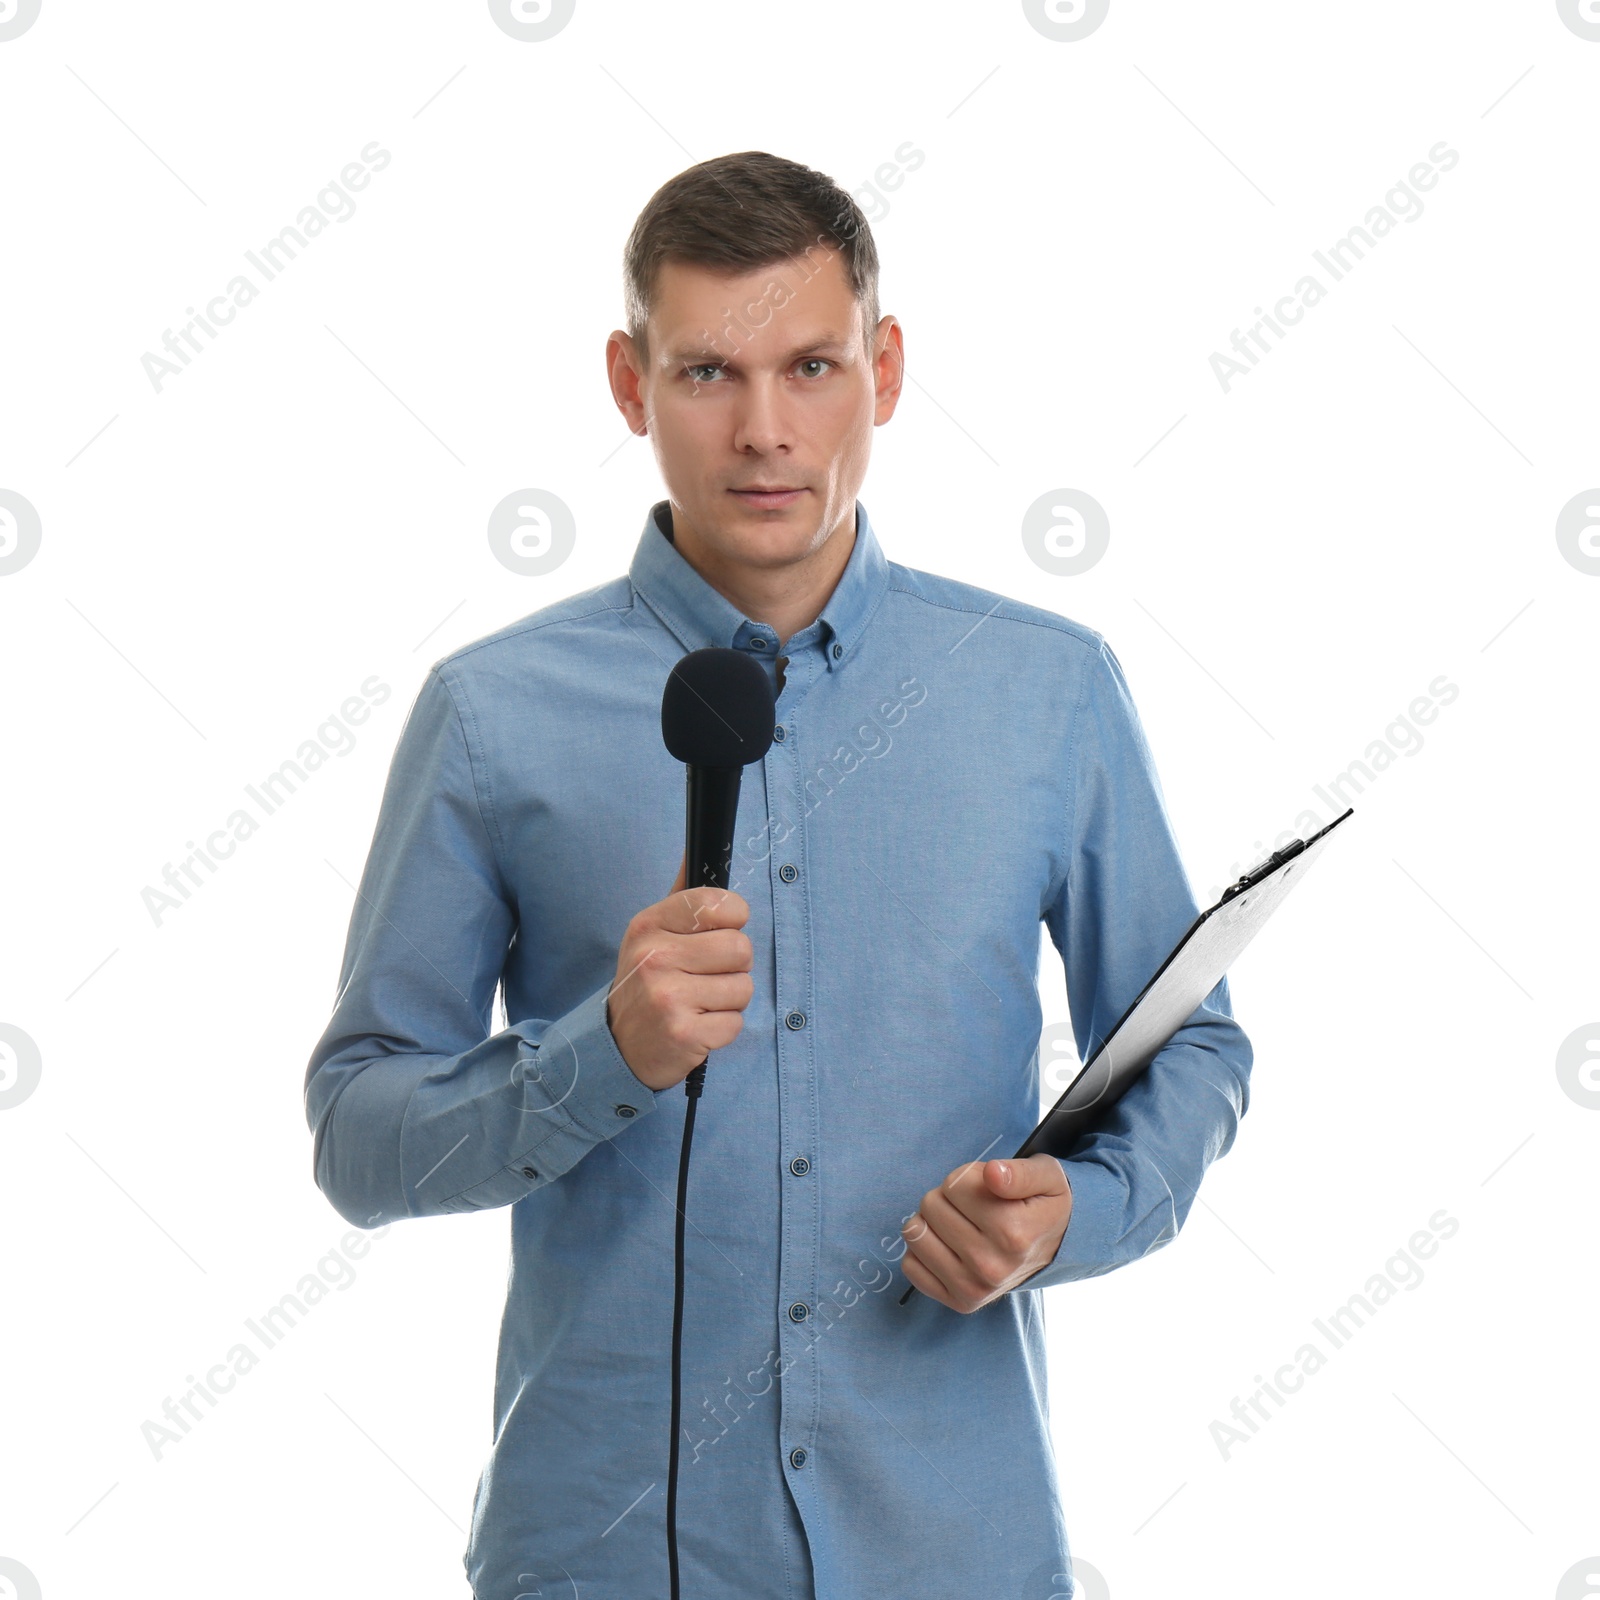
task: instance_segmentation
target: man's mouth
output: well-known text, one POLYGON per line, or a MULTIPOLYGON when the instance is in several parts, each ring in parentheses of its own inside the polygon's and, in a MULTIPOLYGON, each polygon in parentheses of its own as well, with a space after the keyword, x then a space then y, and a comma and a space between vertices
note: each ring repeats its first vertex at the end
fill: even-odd
POLYGON ((765 485, 746 488, 736 488, 730 491, 750 505, 759 509, 781 508, 791 503, 806 490, 802 487, 792 487, 777 485, 765 485))

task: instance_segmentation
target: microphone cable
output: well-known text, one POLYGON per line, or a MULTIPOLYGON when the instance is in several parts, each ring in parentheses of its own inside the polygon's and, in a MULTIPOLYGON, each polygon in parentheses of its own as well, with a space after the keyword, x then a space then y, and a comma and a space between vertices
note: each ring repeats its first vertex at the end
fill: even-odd
MULTIPOLYGON (((745 766, 763 760, 776 738, 775 701, 765 666, 741 651, 718 646, 690 651, 673 666, 663 692, 661 714, 663 741, 672 758, 684 762, 686 783, 684 868, 687 888, 729 889, 741 778, 745 766)), ((671 1422, 666 1511, 666 1526, 671 1600, 680 1600, 676 1511, 681 1432, 681 1379, 687 1186, 695 1117, 710 1054, 684 1080, 687 1099, 679 1160, 674 1243, 674 1285, 671 1363, 671 1422)))
POLYGON ((703 1062, 690 1072, 685 1081, 687 1101, 678 1171, 674 1258, 674 1300, 671 1357, 671 1434, 666 1501, 666 1523, 669 1566, 670 1600, 680 1600, 676 1520, 677 1483, 680 1439, 681 1389, 680 1375, 684 1288, 685 1234, 687 1183, 696 1110, 703 1086, 707 1063, 703 1062))

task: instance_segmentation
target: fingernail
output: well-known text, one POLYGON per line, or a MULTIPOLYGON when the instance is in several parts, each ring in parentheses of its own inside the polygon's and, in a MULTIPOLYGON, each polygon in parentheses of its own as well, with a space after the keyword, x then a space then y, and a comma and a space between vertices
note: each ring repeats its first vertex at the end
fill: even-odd
POLYGON ((1003 1181, 1009 1182, 1011 1175, 1011 1168, 1009 1163, 1003 1160, 996 1163, 1003 1181))

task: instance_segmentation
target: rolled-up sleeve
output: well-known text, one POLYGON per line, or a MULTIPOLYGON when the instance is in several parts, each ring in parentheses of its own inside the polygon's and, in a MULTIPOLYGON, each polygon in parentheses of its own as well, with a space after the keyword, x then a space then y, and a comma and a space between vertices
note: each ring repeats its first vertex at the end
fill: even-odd
MULTIPOLYGON (((1044 919, 1063 961, 1073 1028, 1081 1059, 1087 1061, 1199 913, 1169 821, 1157 772, 1120 664, 1102 639, 1087 663, 1073 715, 1069 753, 1071 797, 1065 872, 1044 919)), ((1162 1049, 1139 1079, 1060 1160, 1074 1196, 1069 1223, 1053 1262, 1025 1282, 1030 1289, 1104 1274, 1172 1241, 1183 1226, 1207 1166, 1230 1148, 1248 1103, 1252 1046, 1233 1016, 1225 977, 1162 1049)))
POLYGON ((492 1003, 516 928, 515 906, 501 874, 457 697, 443 664, 433 667, 408 714, 389 771, 372 844, 353 908, 333 1015, 309 1062, 303 1087, 316 1183, 345 1220, 371 1228, 397 1219, 508 1205, 569 1170, 592 1148, 652 1112, 658 1095, 633 1074, 618 1050, 605 1017, 609 980, 558 1017, 524 1019, 491 1036, 492 1003))

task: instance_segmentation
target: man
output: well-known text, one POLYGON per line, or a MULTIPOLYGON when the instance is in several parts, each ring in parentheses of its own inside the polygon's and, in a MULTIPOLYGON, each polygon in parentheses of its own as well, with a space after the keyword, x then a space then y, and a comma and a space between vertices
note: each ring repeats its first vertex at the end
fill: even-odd
MULTIPOLYGON (((492 1454, 479 1485, 466 1564, 476 1597, 663 1595, 675 1184, 689 1070, 711 1053, 689 1180, 678 1538, 684 1595, 706 1600, 992 1594, 1041 1600, 1070 1591, 1070 1557, 1044 1410, 1041 1288, 1114 1270, 1176 1237, 1208 1163, 1230 1147, 1247 1102, 1251 1053, 1221 984, 1071 1157, 1006 1160, 1037 1120, 1041 922, 1062 956, 1079 1050, 1102 1039, 1197 912, 1121 667, 1100 635, 1058 614, 887 560, 860 500, 873 429, 893 416, 902 386, 903 331, 877 308, 876 254, 864 217, 825 176, 759 151, 703 162, 663 185, 637 220, 626 251, 628 322, 606 345, 611 392, 632 430, 650 437, 669 497, 650 510, 626 576, 548 606, 434 664, 402 729, 350 929, 336 1008, 306 1075, 316 1182, 352 1224, 511 1205, 512 1272, 499 1349, 492 1454), (745 770, 729 889, 685 888, 682 769, 660 740, 661 689, 680 655, 710 645, 745 650, 771 670, 777 720, 771 753, 745 770), (489 1032, 497 984, 510 1026, 489 1032)), ((993 537, 977 507, 951 511, 993 537)))

